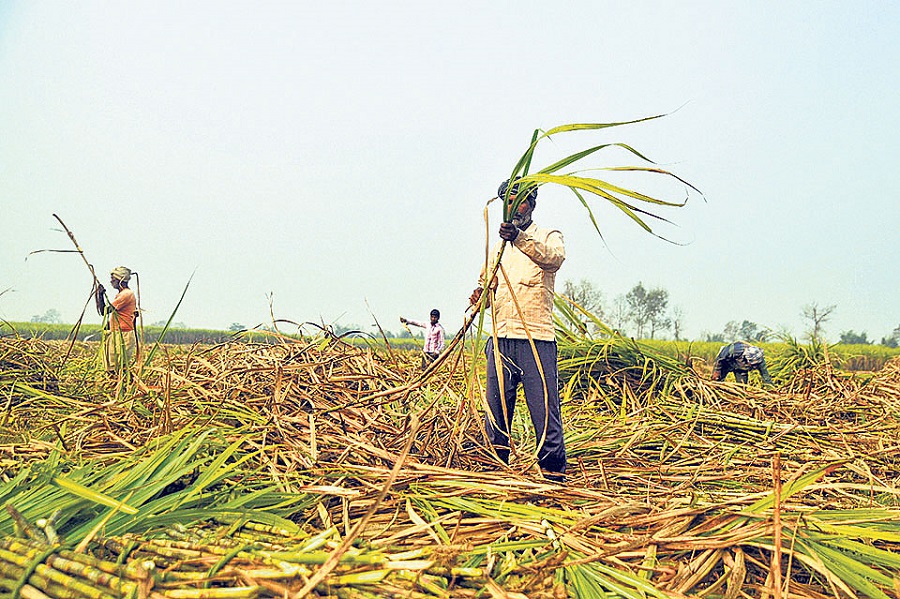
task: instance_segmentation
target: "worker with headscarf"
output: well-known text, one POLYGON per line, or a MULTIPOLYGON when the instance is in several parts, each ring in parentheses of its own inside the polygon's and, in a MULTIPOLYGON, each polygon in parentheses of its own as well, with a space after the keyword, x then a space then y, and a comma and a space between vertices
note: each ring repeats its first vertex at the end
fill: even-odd
POLYGON ((104 364, 107 372, 121 372, 130 364, 136 343, 135 332, 135 323, 137 315, 135 294, 127 285, 133 273, 130 269, 124 266, 120 266, 113 269, 110 274, 110 283, 117 291, 115 298, 110 302, 106 297, 103 284, 98 284, 96 292, 96 300, 98 312, 105 318, 107 330, 104 341, 104 364))
POLYGON ((765 385, 774 385, 767 368, 763 350, 758 347, 742 341, 738 341, 721 347, 714 364, 712 376, 713 381, 723 381, 729 373, 733 373, 737 382, 746 384, 748 380, 748 372, 757 369, 765 385))

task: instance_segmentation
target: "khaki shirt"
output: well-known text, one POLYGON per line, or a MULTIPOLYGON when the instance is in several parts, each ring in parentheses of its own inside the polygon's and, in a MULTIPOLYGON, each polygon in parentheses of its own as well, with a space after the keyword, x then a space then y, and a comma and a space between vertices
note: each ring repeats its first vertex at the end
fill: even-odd
MULTIPOLYGON (((496 311, 495 324, 497 337, 527 339, 526 328, 534 340, 555 341, 555 331, 552 317, 556 271, 560 268, 565 258, 564 239, 559 230, 538 228, 533 222, 528 228, 520 232, 515 241, 506 245, 501 261, 502 265, 512 287, 512 292, 500 270, 491 287, 496 290, 492 299, 496 311)), ((496 258, 501 246, 502 241, 493 248, 492 257, 496 258)), ((485 273, 482 267, 481 286, 488 288, 484 283, 485 273)))

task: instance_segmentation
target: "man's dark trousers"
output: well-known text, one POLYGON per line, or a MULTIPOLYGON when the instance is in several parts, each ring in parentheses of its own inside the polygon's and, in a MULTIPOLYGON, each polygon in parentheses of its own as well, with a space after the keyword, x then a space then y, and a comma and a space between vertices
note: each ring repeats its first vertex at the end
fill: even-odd
POLYGON ((533 341, 545 376, 542 381, 531 344, 527 339, 497 338, 504 379, 504 389, 507 421, 504 416, 495 364, 493 339, 488 340, 486 349, 487 367, 487 400, 496 426, 487 418, 486 427, 488 438, 503 461, 508 462, 510 453, 508 432, 515 408, 517 387, 521 382, 539 447, 538 461, 541 468, 551 472, 565 473, 566 467, 566 458, 560 410, 557 362, 557 346, 555 341, 533 341), (545 437, 541 445, 542 433, 545 437), (546 397, 544 381, 546 381, 546 397))

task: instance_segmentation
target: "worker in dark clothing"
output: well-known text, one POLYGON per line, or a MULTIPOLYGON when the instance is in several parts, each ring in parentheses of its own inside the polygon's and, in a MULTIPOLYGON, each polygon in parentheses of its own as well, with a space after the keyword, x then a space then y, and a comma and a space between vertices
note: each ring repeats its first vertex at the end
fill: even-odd
POLYGON ((728 373, 734 373, 735 381, 746 384, 748 380, 748 373, 752 370, 758 370, 763 382, 768 385, 774 384, 767 368, 763 350, 745 342, 739 341, 722 347, 717 355, 713 369, 712 380, 717 381, 723 381, 728 373))

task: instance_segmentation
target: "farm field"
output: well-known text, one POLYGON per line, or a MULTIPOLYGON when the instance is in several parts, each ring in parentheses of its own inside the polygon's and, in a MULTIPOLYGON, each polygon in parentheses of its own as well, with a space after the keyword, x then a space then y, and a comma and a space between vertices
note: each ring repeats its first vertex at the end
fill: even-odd
MULTIPOLYGON (((900 349, 875 344, 861 345, 836 344, 829 347, 830 357, 838 368, 851 371, 874 371, 879 369, 890 359, 900 355, 900 349)), ((155 343, 163 334, 163 340, 169 344, 211 344, 227 342, 237 337, 237 332, 211 329, 171 328, 163 332, 163 327, 149 326, 144 328, 145 343, 155 343)), ((640 343, 659 353, 688 360, 695 359, 708 366, 712 364, 722 343, 706 341, 681 341, 640 339, 640 343)), ((0 335, 10 335, 47 340, 63 340, 71 338, 74 326, 69 324, 55 324, 24 322, 0 322, 0 335)), ((422 339, 406 337, 401 338, 389 337, 387 341, 394 349, 416 350, 421 348, 422 339)), ((349 335, 344 340, 355 345, 384 347, 384 339, 373 335, 349 335)), ((756 343, 771 357, 780 355, 790 349, 784 341, 756 343)), ((95 324, 86 324, 79 327, 77 338, 82 341, 99 339, 100 327, 95 324)), ((245 341, 248 337, 259 342, 267 342, 272 338, 264 331, 246 331, 239 335, 245 341)), ((291 332, 297 329, 292 327, 291 332)))
POLYGON ((482 438, 481 357, 468 342, 423 376, 417 352, 348 343, 328 334, 294 337, 272 336, 264 343, 238 335, 223 344, 150 345, 132 378, 110 378, 99 366, 98 343, 0 337, 0 527, 0 590, 20 597, 629 597, 897 597, 900 577, 900 450, 900 358, 889 358, 877 371, 851 373, 799 347, 771 359, 776 388, 709 382, 704 364, 684 359, 684 352, 616 337, 589 339, 569 332, 560 336, 560 379, 568 456, 568 481, 562 485, 543 479, 534 462, 535 437, 523 408, 516 415, 512 466, 501 467, 482 438))
POLYGON ((258 4, 0 2, 0 150, 4 227, 0 288, 0 599, 900 599, 900 369, 896 221, 900 182, 890 157, 900 154, 895 93, 900 3, 701 3, 268 3, 258 4))

